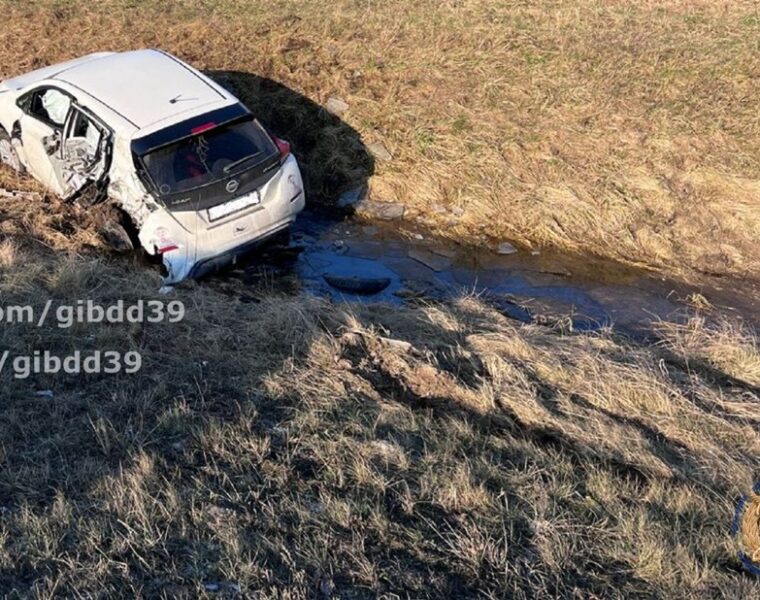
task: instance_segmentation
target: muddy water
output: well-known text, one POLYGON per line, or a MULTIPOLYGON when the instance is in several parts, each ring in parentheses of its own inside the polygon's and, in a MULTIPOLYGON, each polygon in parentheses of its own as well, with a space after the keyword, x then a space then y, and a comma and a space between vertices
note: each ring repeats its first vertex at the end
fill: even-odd
POLYGON ((292 290, 346 301, 403 303, 413 298, 444 299, 455 297, 465 292, 478 294, 511 317, 527 322, 563 322, 581 331, 611 326, 631 334, 646 334, 655 320, 680 321, 684 319, 689 295, 700 293, 716 306, 743 318, 753 324, 760 323, 760 305, 757 292, 750 284, 715 280, 693 285, 673 281, 609 261, 571 256, 551 251, 534 252, 522 250, 510 255, 500 255, 488 249, 477 249, 433 238, 405 223, 369 223, 351 219, 337 221, 306 212, 293 230, 289 260, 274 252, 254 255, 231 272, 247 282, 260 281, 263 272, 270 283, 288 279, 292 290), (375 294, 357 294, 334 288, 326 278, 388 279, 387 288, 375 294))

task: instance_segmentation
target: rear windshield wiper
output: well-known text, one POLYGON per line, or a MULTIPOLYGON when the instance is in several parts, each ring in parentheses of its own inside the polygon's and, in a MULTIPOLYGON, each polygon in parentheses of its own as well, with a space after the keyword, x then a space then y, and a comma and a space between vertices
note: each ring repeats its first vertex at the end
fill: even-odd
POLYGON ((244 163, 261 155, 263 152, 257 152, 257 153, 246 156, 239 159, 231 163, 223 168, 225 173, 229 173, 233 169, 238 166, 244 163))

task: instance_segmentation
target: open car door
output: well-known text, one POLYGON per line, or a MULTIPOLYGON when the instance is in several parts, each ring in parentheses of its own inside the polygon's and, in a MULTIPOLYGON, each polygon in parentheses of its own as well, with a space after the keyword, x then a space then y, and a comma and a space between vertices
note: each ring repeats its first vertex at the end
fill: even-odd
POLYGON ((91 183, 99 182, 106 174, 110 166, 112 143, 112 135, 109 129, 93 115, 77 104, 73 104, 68 114, 64 127, 58 155, 53 162, 54 172, 64 199, 72 199, 91 183))

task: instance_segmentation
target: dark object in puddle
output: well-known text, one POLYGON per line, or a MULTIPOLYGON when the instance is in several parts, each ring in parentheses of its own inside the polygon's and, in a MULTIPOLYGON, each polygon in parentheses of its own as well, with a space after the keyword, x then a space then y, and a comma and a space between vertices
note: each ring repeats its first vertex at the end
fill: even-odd
POLYGON ((323 277, 328 284, 335 288, 348 293, 356 294, 369 295, 379 293, 389 286, 391 282, 390 278, 363 278, 354 276, 352 277, 324 274, 323 277))

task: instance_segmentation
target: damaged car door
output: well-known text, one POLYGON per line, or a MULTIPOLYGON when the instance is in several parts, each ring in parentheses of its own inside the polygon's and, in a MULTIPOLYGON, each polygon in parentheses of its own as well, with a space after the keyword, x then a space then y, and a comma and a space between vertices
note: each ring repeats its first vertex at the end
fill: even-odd
POLYGON ((111 134, 107 127, 91 113, 76 103, 75 99, 65 92, 54 87, 44 87, 33 90, 19 99, 18 104, 24 114, 17 123, 14 133, 21 141, 23 160, 28 170, 40 181, 64 199, 70 199, 83 189, 90 182, 98 181, 107 171, 110 159, 111 134))
POLYGON ((54 173, 63 198, 70 199, 81 191, 90 183, 99 181, 107 172, 109 168, 111 136, 106 126, 82 107, 74 103, 69 110, 63 130, 62 140, 57 155, 52 159, 54 173))
POLYGON ((53 158, 59 150, 64 127, 72 102, 71 96, 54 87, 43 87, 31 91, 18 100, 18 105, 24 113, 14 126, 12 135, 21 141, 21 158, 29 172, 45 185, 53 188, 55 192, 61 194, 53 169, 53 158))

